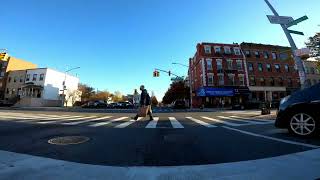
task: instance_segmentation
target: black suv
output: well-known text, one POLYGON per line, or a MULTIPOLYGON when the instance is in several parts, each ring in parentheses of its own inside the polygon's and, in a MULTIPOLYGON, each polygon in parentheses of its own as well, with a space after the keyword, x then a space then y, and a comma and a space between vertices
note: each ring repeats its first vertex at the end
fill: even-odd
POLYGON ((301 136, 311 136, 319 133, 320 127, 320 83, 319 83, 311 87, 296 92, 290 96, 285 97, 281 100, 275 124, 276 127, 281 128, 288 128, 289 132, 301 136))

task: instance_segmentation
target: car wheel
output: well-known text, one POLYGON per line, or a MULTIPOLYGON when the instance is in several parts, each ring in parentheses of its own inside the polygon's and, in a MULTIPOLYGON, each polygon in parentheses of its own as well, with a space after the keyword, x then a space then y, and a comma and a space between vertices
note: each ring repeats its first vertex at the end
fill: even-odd
POLYGON ((311 136, 315 135, 317 130, 318 130, 319 122, 316 121, 316 120, 311 113, 296 113, 292 115, 289 121, 288 131, 292 133, 301 136, 311 136))

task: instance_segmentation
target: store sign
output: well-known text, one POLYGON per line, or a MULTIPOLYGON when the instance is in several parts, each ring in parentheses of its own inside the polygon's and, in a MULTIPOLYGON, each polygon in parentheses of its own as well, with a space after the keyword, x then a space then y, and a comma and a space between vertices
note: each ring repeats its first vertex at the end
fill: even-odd
POLYGON ((201 87, 203 88, 199 88, 197 92, 197 96, 204 97, 227 97, 234 96, 234 89, 232 88, 215 88, 205 87, 201 87))

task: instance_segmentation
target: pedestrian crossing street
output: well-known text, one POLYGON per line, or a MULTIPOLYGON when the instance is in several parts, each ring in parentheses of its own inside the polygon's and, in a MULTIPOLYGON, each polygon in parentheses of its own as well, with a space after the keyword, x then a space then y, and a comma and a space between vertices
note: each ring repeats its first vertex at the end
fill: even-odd
POLYGON ((118 128, 145 128, 149 129, 158 128, 168 128, 181 129, 185 128, 196 127, 215 128, 221 126, 229 126, 236 127, 240 126, 257 125, 270 124, 274 123, 274 120, 270 120, 246 117, 236 116, 231 115, 229 116, 205 116, 191 117, 189 116, 185 117, 181 116, 177 117, 154 117, 154 120, 150 121, 149 122, 148 117, 144 118, 140 117, 137 121, 133 120, 128 116, 116 116, 108 115, 104 116, 98 115, 64 115, 42 114, 30 114, 18 113, 0 112, 0 122, 5 121, 21 123, 42 124, 54 124, 68 126, 85 126, 95 128, 99 127, 118 128))

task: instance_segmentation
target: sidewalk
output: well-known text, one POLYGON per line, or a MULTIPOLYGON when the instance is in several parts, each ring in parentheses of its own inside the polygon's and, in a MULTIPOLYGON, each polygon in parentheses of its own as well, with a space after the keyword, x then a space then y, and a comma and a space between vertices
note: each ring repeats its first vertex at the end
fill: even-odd
POLYGON ((32 180, 36 179, 55 180, 67 180, 71 179, 82 180, 93 179, 100 180, 145 180, 168 180, 173 179, 178 180, 182 179, 195 180, 230 179, 245 180, 251 179, 274 180, 278 180, 288 179, 292 180, 315 179, 320 178, 320 149, 316 149, 309 151, 276 157, 264 159, 231 163, 218 164, 212 165, 187 166, 169 167, 117 167, 82 164, 21 154, 4 151, 0 151, 0 179, 5 180, 32 180))

